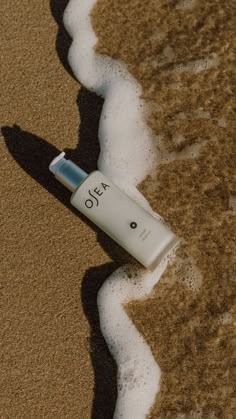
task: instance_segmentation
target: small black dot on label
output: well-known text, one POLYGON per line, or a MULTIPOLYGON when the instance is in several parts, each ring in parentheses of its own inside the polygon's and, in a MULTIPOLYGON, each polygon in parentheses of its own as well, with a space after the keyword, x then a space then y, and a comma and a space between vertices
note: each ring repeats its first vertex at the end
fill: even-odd
POLYGON ((134 229, 137 227, 137 223, 135 222, 131 222, 130 225, 131 228, 134 229))

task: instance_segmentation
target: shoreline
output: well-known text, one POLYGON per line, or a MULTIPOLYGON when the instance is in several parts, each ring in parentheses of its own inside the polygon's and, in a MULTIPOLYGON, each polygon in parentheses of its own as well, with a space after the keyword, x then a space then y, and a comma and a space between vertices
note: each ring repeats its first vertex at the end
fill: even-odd
POLYGON ((162 157, 157 167, 138 187, 154 210, 166 220, 173 231, 185 241, 177 253, 178 257, 173 267, 168 269, 156 286, 151 297, 141 302, 133 301, 126 306, 127 313, 149 345, 156 360, 161 369, 161 388, 149 417, 153 418, 180 417, 190 416, 226 418, 233 416, 233 397, 234 375, 230 366, 234 356, 233 346, 235 313, 234 286, 234 254, 236 250, 233 238, 236 233, 235 213, 230 204, 236 194, 235 173, 235 149, 233 113, 234 100, 232 94, 233 75, 232 70, 233 54, 232 43, 236 36, 233 27, 232 10, 226 5, 220 5, 213 1, 209 3, 189 2, 189 8, 176 8, 169 2, 150 3, 152 8, 145 8, 140 0, 136 0, 132 7, 124 2, 108 6, 108 0, 98 0, 91 14, 94 30, 98 37, 96 52, 120 59, 142 86, 142 97, 149 108, 146 119, 156 135, 156 146, 162 157), (195 33, 200 17, 204 23, 195 33), (214 29, 218 25, 218 38, 214 38, 214 29))

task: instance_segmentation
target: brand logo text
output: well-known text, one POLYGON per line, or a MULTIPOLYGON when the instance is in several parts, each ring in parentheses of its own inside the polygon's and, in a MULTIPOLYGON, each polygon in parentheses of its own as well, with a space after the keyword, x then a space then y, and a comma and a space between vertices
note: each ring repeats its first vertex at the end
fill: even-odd
POLYGON ((92 199, 88 198, 85 202, 85 206, 89 209, 93 207, 94 205, 98 206, 99 204, 99 200, 96 196, 101 197, 99 196, 103 195, 104 191, 107 191, 105 190, 111 186, 104 183, 101 183, 101 185, 100 189, 97 187, 91 190, 90 188, 88 192, 92 199), (104 190, 101 190, 102 189, 104 190))

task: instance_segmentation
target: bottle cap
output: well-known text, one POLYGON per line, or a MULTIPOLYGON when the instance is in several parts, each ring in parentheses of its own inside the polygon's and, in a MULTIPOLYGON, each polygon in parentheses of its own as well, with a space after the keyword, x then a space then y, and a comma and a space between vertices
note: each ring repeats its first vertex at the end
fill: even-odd
POLYGON ((61 183, 67 187, 73 193, 83 181, 88 175, 88 174, 70 160, 68 160, 64 157, 66 152, 62 152, 61 154, 54 158, 50 164, 49 169, 61 183))

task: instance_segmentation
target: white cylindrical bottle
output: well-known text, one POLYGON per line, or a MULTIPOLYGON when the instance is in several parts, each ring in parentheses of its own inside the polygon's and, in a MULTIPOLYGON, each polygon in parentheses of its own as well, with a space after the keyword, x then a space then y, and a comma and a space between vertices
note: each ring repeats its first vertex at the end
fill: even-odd
POLYGON ((49 167, 57 179, 73 192, 71 199, 71 204, 91 220, 127 251, 137 260, 148 269, 153 270, 158 264, 165 254, 176 244, 179 239, 170 230, 166 225, 155 218, 148 212, 122 191, 99 171, 95 171, 88 175, 81 169, 71 161, 64 158, 65 153, 62 153, 53 160, 49 167))

